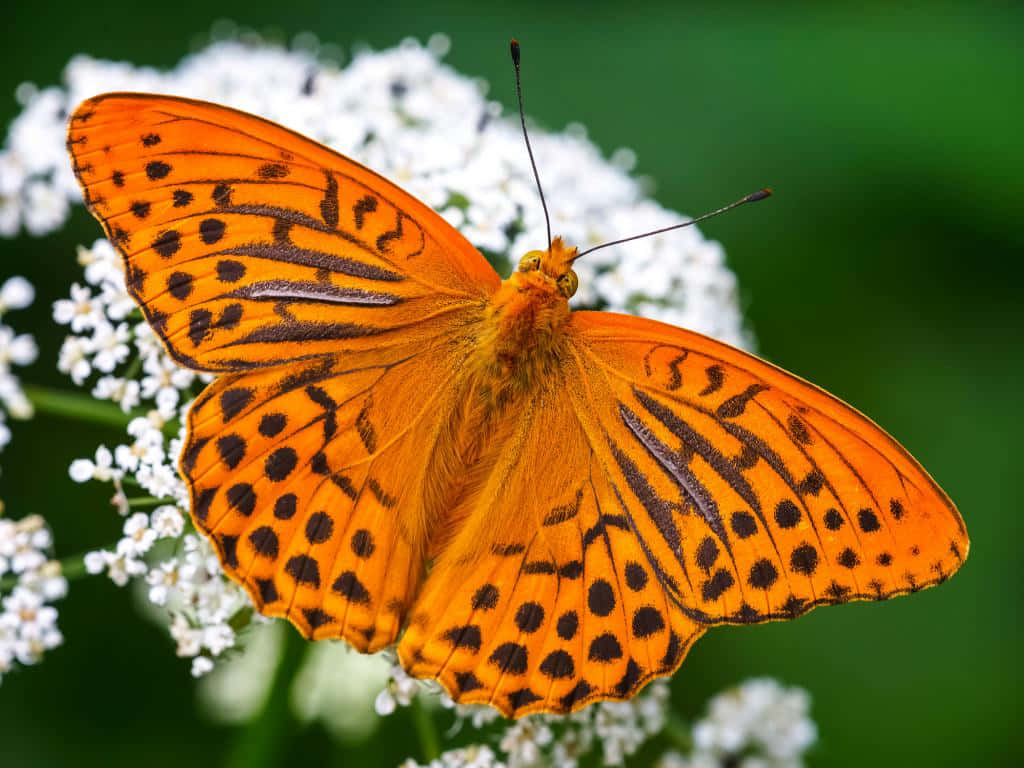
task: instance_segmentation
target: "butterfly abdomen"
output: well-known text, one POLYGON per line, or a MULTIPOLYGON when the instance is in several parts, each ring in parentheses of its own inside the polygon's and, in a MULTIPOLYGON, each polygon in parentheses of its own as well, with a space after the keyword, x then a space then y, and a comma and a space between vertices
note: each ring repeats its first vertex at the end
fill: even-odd
POLYGON ((433 530, 429 549, 436 557, 458 535, 487 482, 501 452, 507 450, 513 435, 532 402, 561 383, 559 370, 565 361, 569 311, 566 299, 558 293, 553 281, 543 275, 515 272, 495 293, 468 344, 465 363, 455 377, 455 396, 448 424, 432 450, 430 488, 426 504, 427 528, 433 530), (440 526, 429 525, 432 519, 445 522, 440 526))

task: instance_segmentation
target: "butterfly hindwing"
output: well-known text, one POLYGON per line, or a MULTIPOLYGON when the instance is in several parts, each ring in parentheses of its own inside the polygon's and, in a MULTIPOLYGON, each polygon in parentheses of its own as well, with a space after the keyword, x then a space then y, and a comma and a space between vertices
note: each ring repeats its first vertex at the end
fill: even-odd
POLYGON ((345 368, 337 357, 221 377, 203 393, 190 411, 188 440, 180 464, 191 490, 193 521, 214 541, 227 574, 247 588, 261 613, 289 618, 307 637, 343 637, 359 650, 376 650, 394 641, 423 571, 427 533, 423 528, 422 491, 429 479, 420 455, 442 427, 435 399, 419 390, 420 382, 431 380, 446 358, 412 354, 385 364, 345 368))
POLYGON ((455 699, 464 703, 487 703, 516 718, 534 711, 570 713, 595 700, 628 698, 652 678, 673 673, 704 628, 674 607, 651 571, 640 544, 619 507, 615 491, 593 453, 563 390, 557 389, 554 397, 541 397, 513 415, 518 424, 477 499, 468 524, 436 564, 411 611, 410 623, 399 645, 399 658, 413 675, 438 679, 455 699), (551 453, 552 440, 558 445, 557 456, 551 453))
POLYGON ((176 360, 189 367, 221 372, 263 366, 344 349, 361 351, 392 343, 395 333, 431 333, 443 314, 483 299, 499 280, 482 256, 437 214, 384 179, 341 155, 272 123, 220 106, 178 98, 135 94, 109 94, 85 101, 71 118, 68 143, 87 204, 125 258, 126 285, 176 360))
POLYGON ((969 548, 964 524, 950 500, 906 451, 867 418, 821 390, 747 354, 697 334, 640 318, 578 311, 572 318, 579 370, 588 383, 588 400, 576 403, 624 508, 668 594, 693 620, 706 624, 747 623, 795 617, 818 605, 893 597, 939 583, 959 568, 969 548))

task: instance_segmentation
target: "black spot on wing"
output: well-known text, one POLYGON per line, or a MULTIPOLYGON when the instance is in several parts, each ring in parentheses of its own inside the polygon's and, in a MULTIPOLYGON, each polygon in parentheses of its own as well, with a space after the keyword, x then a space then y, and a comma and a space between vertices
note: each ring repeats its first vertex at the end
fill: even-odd
POLYGON ((730 397, 720 405, 716 410, 716 415, 720 418, 735 418, 743 414, 749 401, 762 392, 768 390, 767 386, 760 384, 754 384, 749 386, 740 394, 730 397))
POLYGON ((169 175, 172 169, 170 165, 161 161, 150 161, 145 167, 146 174, 149 179, 154 181, 162 179, 169 175))
POLYGON ((323 221, 330 229, 336 229, 339 222, 339 206, 338 193, 339 189, 337 180, 331 172, 325 170, 326 187, 324 192, 324 196, 320 203, 320 210, 323 221))
POLYGON ((280 163, 266 163, 257 168, 257 174, 260 179, 278 179, 287 177, 289 174, 289 167, 280 163))
POLYGON ((362 604, 369 604, 371 599, 369 592, 352 571, 345 571, 337 578, 332 586, 333 591, 346 598, 353 603, 362 604))
POLYGON ((724 383, 725 377, 724 369, 719 365, 715 364, 707 368, 705 372, 708 379, 708 384, 697 394, 703 397, 714 393, 721 389, 724 383))
POLYGON ((377 199, 371 196, 365 196, 356 202, 353 208, 354 221, 356 229, 360 229, 364 226, 366 214, 371 213, 377 210, 377 199))
POLYGON ((152 241, 151 246, 162 258, 169 258, 179 251, 181 247, 181 238, 179 233, 175 230, 167 230, 158 234, 156 238, 152 241))

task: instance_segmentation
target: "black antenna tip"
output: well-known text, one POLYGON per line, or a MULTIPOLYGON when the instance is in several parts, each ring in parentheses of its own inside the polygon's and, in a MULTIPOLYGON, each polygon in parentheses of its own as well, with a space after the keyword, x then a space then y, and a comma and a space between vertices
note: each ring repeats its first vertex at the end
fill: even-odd
POLYGON ((511 56, 515 65, 518 67, 520 63, 520 45, 517 39, 513 38, 510 42, 510 48, 511 56))
POLYGON ((772 188, 764 188, 749 195, 743 199, 742 203, 756 202, 772 196, 773 192, 772 188))

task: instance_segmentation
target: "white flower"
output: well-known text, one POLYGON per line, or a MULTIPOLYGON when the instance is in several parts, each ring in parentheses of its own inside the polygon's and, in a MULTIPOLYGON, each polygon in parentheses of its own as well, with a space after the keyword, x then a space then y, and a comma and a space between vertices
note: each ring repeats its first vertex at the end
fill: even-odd
POLYGON ((374 702, 374 709, 378 715, 383 717, 394 713, 397 707, 397 702, 391 691, 386 688, 380 691, 377 695, 374 702))
POLYGON ((170 627, 170 634, 177 644, 176 654, 181 657, 194 657, 200 652, 202 632, 192 626, 182 613, 174 613, 170 627))
POLYGON ((24 224, 30 234, 37 235, 47 234, 55 229, 67 218, 69 211, 69 204, 66 196, 49 184, 41 180, 33 180, 28 182, 25 192, 24 224))
POLYGON ((128 412, 139 405, 141 387, 138 381, 112 376, 102 376, 97 382, 91 393, 97 399, 113 401, 119 405, 123 411, 128 412))
POLYGON ((31 364, 37 358, 38 350, 33 337, 28 334, 15 335, 13 330, 5 325, 0 325, 0 368, 6 369, 10 364, 22 366, 31 364))
POLYGON ((505 730, 499 745, 499 749, 506 754, 509 767, 523 768, 540 765, 543 757, 543 751, 553 740, 552 730, 539 718, 530 716, 523 718, 505 730))
POLYGON ((79 247, 77 253, 77 261, 84 269, 85 278, 88 283, 95 285, 102 285, 106 283, 123 286, 123 271, 121 258, 107 239, 102 238, 95 241, 91 248, 79 247))
POLYGON ((89 349, 89 343, 86 339, 75 336, 67 336, 63 342, 59 353, 58 364, 58 370, 69 374, 75 384, 81 385, 91 373, 91 364, 87 356, 89 349))
POLYGON ((202 645, 210 650, 211 653, 216 656, 221 654, 226 649, 235 645, 235 633, 228 624, 219 623, 204 627, 202 635, 202 645))
POLYGON ((35 297, 35 288, 26 278, 19 276, 14 276, 7 279, 0 288, 0 315, 10 310, 22 309, 31 305, 35 297))
POLYGON ((59 299, 54 303, 53 312, 53 320, 59 324, 69 325, 74 333, 79 333, 96 328, 103 321, 103 309, 101 303, 97 301, 88 287, 75 283, 70 287, 71 299, 59 299))
POLYGON ((181 536, 184 530, 184 517, 178 508, 172 505, 163 505, 156 508, 151 515, 151 527, 159 538, 177 538, 181 536))
POLYGON ((103 551, 90 551, 84 555, 84 564, 88 573, 95 575, 102 573, 106 567, 106 558, 103 551))
POLYGON ((149 585, 148 598, 153 604, 162 606, 166 604, 170 593, 178 586, 180 578, 180 572, 177 559, 172 559, 161 562, 147 573, 146 580, 149 585))
POLYGON ((109 449, 102 445, 97 448, 94 460, 86 459, 77 459, 72 462, 69 468, 69 473, 72 480, 79 483, 83 483, 94 479, 103 482, 110 481, 121 476, 121 471, 113 468, 113 456, 109 449))
MULTIPOLYGON (((752 679, 736 688, 717 695, 710 702, 708 716, 693 726, 693 740, 697 754, 704 753, 724 761, 751 753, 764 768, 779 768, 802 765, 800 757, 817 738, 816 727, 808 716, 809 698, 806 692, 797 688, 784 689, 775 679, 752 679)), ((754 767, 751 757, 745 757, 741 765, 754 767)))
POLYGON ((30 515, 17 522, 0 519, 0 577, 8 570, 18 576, 10 592, 0 600, 0 677, 17 663, 27 665, 37 664, 46 652, 62 644, 63 637, 57 626, 58 612, 50 603, 64 596, 67 591, 67 583, 62 574, 60 564, 49 559, 49 551, 52 547, 52 537, 45 521, 39 515, 30 515))
POLYGON ((214 668, 214 664, 212 660, 205 656, 198 656, 192 659, 191 674, 194 678, 198 678, 204 676, 214 668))
POLYGON ((126 323, 120 323, 116 327, 104 321, 98 324, 94 331, 92 347, 94 352, 93 365, 97 370, 106 373, 110 373, 129 356, 130 350, 128 343, 131 339, 131 334, 126 323))
POLYGON ((164 438, 160 430, 149 427, 147 419, 137 419, 132 422, 142 421, 147 427, 133 433, 137 438, 130 446, 122 444, 115 447, 114 456, 117 465, 126 471, 133 472, 139 469, 141 464, 160 465, 164 458, 164 438))
POLYGON ((126 586, 131 578, 145 575, 148 570, 145 563, 135 558, 129 551, 130 547, 120 546, 126 540, 122 539, 116 552, 102 550, 87 554, 86 566, 90 573, 99 573, 106 569, 109 578, 118 586, 126 586))
POLYGON ((118 542, 117 553, 130 557, 139 557, 149 551, 157 537, 157 533, 149 527, 149 518, 147 514, 139 512, 130 516, 125 522, 123 528, 123 538, 118 542))
POLYGON ((172 418, 180 399, 180 390, 188 389, 195 377, 194 373, 177 365, 173 360, 161 353, 160 355, 152 355, 145 359, 143 369, 146 375, 141 379, 141 391, 144 398, 156 400, 159 413, 166 419, 172 418))

